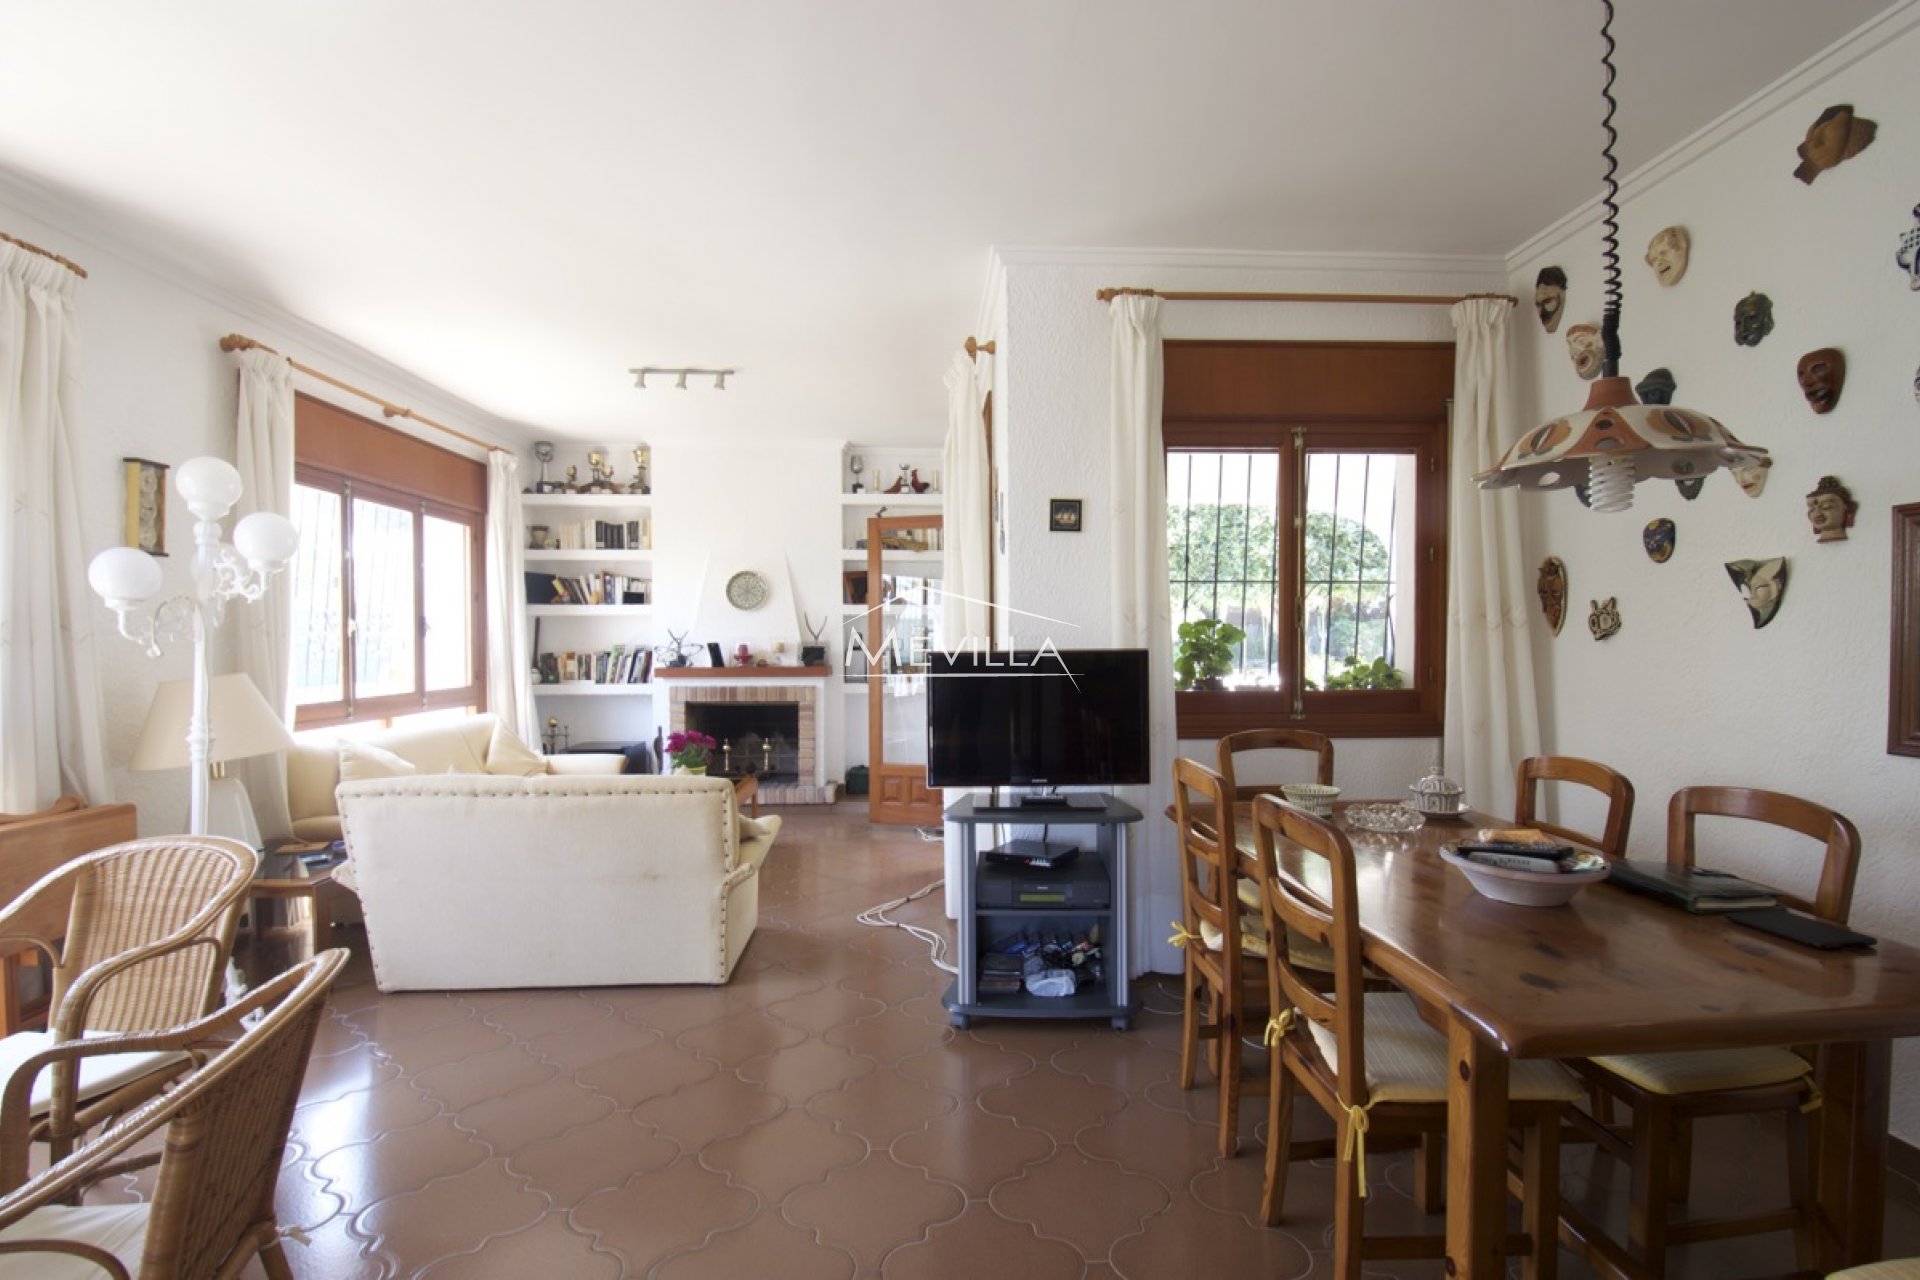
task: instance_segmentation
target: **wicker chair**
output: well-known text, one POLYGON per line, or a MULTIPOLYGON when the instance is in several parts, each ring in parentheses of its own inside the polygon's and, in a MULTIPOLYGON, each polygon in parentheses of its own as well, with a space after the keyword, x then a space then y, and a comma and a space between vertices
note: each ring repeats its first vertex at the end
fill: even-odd
MULTIPOLYGON (((129 1113, 90 1143, 0 1199, 0 1279, 115 1276, 125 1280, 232 1280, 257 1255, 270 1280, 291 1280, 274 1211, 277 1180, 293 1114, 329 987, 347 959, 347 951, 325 951, 213 1015, 170 1031, 56 1045, 27 1063, 30 1069, 128 1050, 186 1053, 203 1062, 174 1089, 129 1113), (151 1202, 72 1207, 66 1203, 103 1178, 158 1163, 151 1202)), ((5 1135, 16 1133, 28 1107, 29 1079, 16 1072, 0 1101, 0 1169, 11 1182, 25 1174, 27 1144, 5 1135)))
MULTIPOLYGON (((79 857, 43 877, 0 912, 0 955, 31 945, 47 954, 53 962, 49 1028, 44 1031, 19 1031, 0 1040, 0 1076, 12 1075, 17 1067, 55 1042, 175 1027, 207 1013, 218 1001, 240 911, 259 856, 240 842, 218 837, 175 836, 125 842, 79 857)), ((145 1052, 90 1058, 84 1067, 68 1058, 32 1082, 31 1135, 0 1129, 0 1137, 47 1140, 53 1161, 66 1156, 80 1132, 150 1097, 190 1063, 182 1055, 145 1052)))

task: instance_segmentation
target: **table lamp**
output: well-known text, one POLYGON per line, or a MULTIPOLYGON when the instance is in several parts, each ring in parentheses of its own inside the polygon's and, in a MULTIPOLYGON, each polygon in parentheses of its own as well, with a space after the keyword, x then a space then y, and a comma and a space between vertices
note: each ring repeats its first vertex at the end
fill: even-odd
MULTIPOLYGON (((246 674, 229 674, 215 677, 210 681, 208 722, 209 742, 207 759, 212 771, 207 793, 206 832, 238 839, 252 848, 260 848, 260 833, 244 785, 224 773, 224 762, 274 753, 292 745, 292 735, 246 674)), ((190 767, 192 760, 188 737, 192 706, 192 680, 171 680, 159 684, 129 765, 135 772, 190 767)))

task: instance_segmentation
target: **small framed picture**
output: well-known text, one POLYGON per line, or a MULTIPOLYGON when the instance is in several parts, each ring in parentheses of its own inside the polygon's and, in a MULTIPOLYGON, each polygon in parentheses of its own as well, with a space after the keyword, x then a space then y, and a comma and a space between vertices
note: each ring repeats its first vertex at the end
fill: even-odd
POLYGON ((156 556, 165 556, 166 504, 166 478, 169 467, 165 464, 137 458, 124 458, 125 544, 156 556))
POLYGON ((1050 531, 1079 532, 1082 527, 1082 499, 1073 499, 1055 498, 1050 500, 1049 525, 1050 531))
POLYGON ((868 575, 864 570, 850 571, 843 572, 843 595, 844 603, 852 605, 863 605, 867 603, 868 575))

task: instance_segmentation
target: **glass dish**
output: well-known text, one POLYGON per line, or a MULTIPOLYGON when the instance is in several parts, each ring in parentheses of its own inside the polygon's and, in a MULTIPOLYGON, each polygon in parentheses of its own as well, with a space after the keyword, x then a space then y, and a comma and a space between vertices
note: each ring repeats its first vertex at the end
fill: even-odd
POLYGON ((1425 824, 1426 818, 1408 805, 1395 803, 1353 804, 1344 811, 1347 824, 1362 831, 1389 834, 1400 834, 1417 830, 1425 824))

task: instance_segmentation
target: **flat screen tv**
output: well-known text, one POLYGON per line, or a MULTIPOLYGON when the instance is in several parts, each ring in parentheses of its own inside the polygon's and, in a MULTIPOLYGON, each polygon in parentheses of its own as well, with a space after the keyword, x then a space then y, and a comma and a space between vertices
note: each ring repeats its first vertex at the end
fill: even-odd
POLYGON ((1146 650, 1140 649, 1066 650, 931 653, 929 657, 927 784, 937 787, 1025 787, 1138 785, 1150 781, 1146 650))

